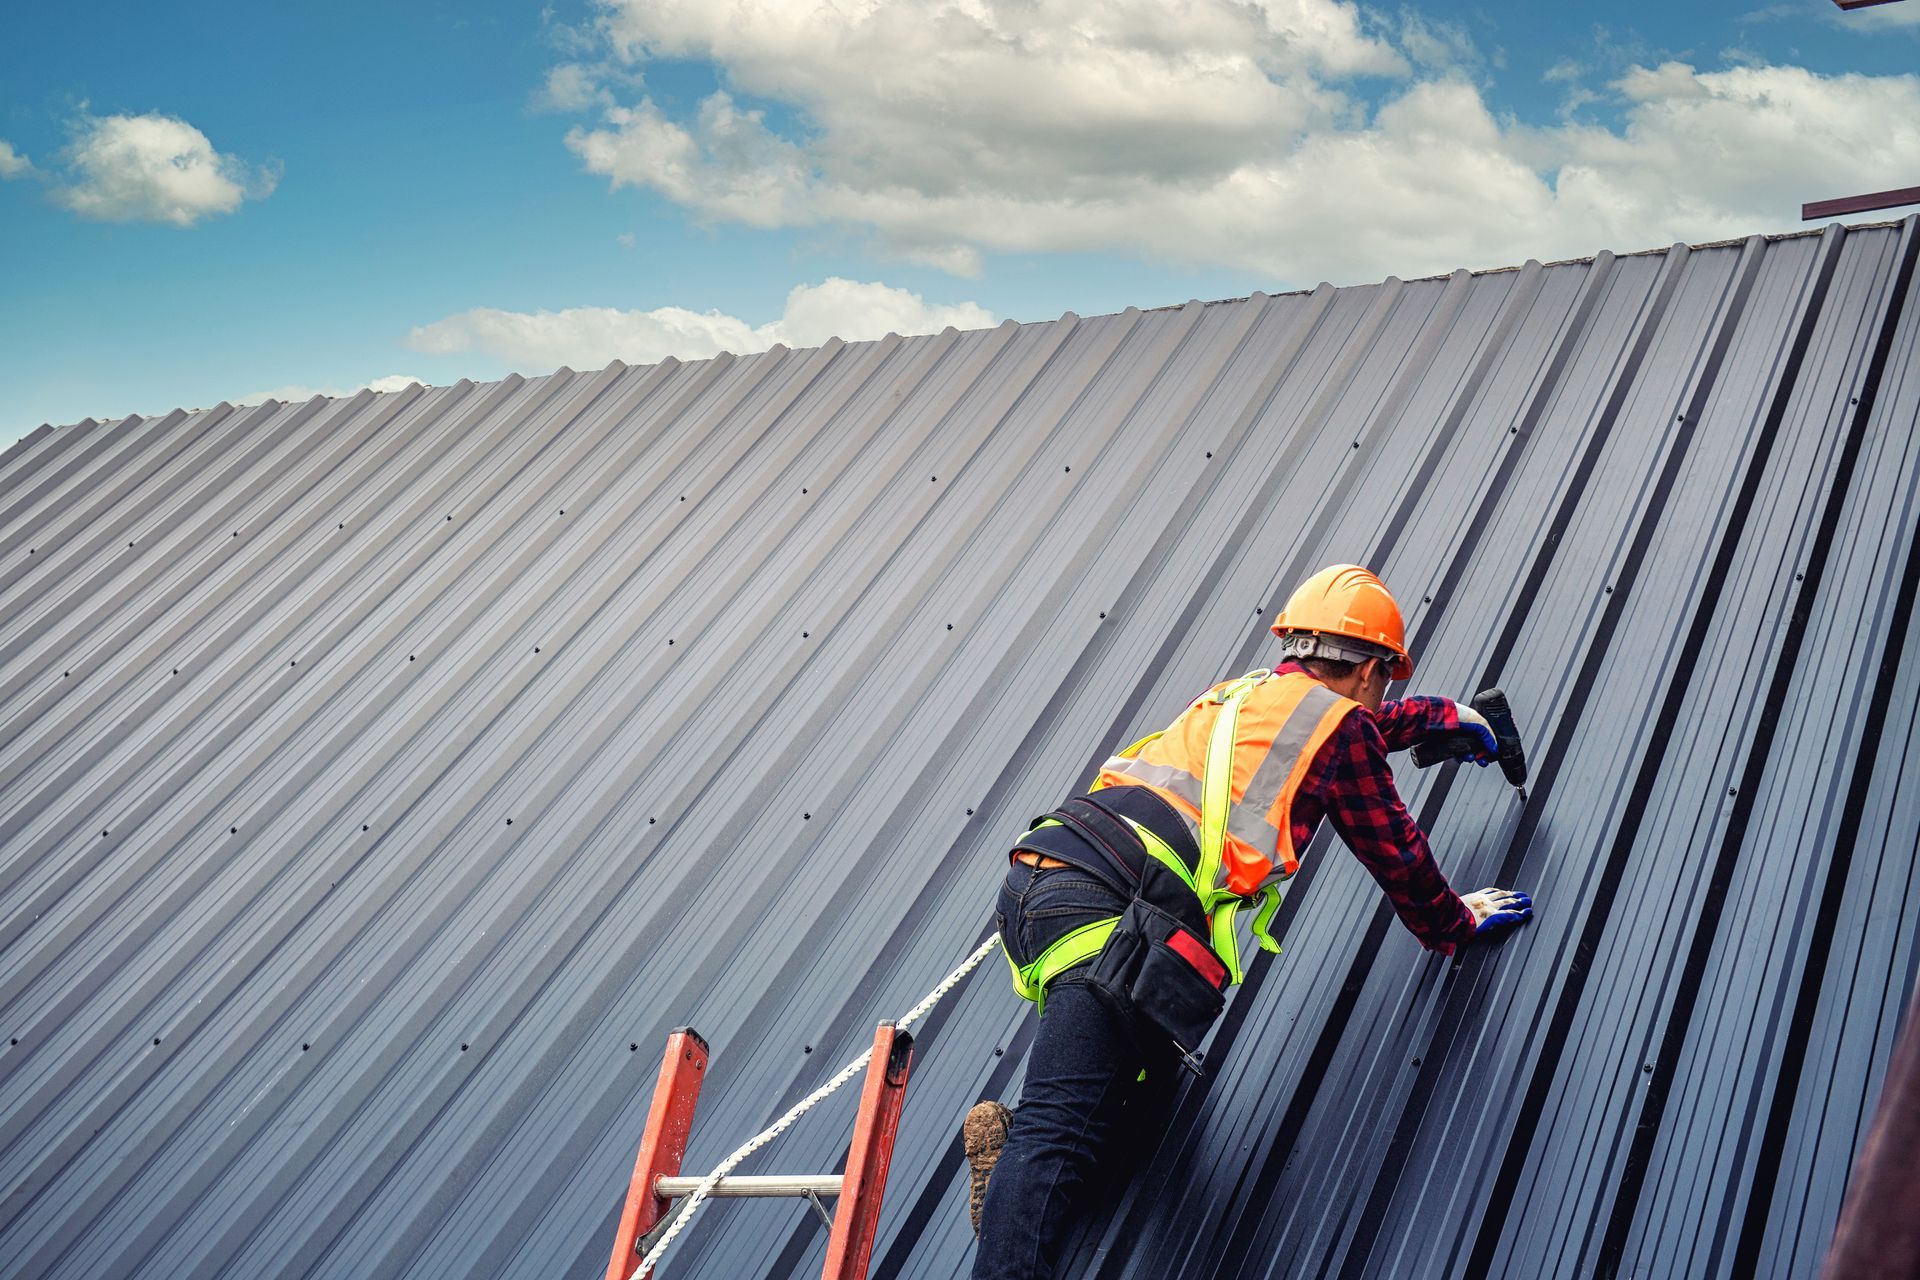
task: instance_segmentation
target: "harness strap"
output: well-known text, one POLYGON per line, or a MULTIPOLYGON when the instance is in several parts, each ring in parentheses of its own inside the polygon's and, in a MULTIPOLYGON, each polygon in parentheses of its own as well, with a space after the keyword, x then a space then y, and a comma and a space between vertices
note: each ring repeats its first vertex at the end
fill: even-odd
POLYGON ((1121 919, 1118 915, 1091 922, 1064 935, 1046 948, 1027 967, 1016 966, 1009 955, 1008 962, 1013 974, 1013 985, 1020 996, 1035 1003, 1037 1013, 1043 1014, 1047 986, 1060 974, 1097 956, 1121 919))

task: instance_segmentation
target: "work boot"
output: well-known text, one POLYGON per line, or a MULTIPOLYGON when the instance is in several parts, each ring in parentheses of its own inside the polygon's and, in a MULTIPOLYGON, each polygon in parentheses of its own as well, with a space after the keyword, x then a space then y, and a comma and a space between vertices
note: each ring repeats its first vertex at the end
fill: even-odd
POLYGON ((974 1236, 979 1237, 982 1208, 989 1179, 1010 1131, 1012 1112, 999 1101, 987 1100, 976 1103, 970 1110, 963 1124, 963 1145, 971 1170, 970 1181, 969 1210, 974 1236))

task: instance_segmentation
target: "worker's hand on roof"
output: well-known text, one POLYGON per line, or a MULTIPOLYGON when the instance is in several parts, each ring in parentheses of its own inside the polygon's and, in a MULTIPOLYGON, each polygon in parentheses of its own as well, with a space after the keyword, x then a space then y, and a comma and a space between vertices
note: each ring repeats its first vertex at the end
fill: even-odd
POLYGON ((1480 741, 1479 748, 1464 757, 1483 767, 1496 761, 1498 757, 1498 744, 1492 725, 1478 710, 1464 702, 1456 703, 1456 710, 1462 729, 1475 735, 1480 741))
POLYGON ((1517 891, 1490 887, 1463 895, 1462 899, 1475 916, 1477 934, 1483 934, 1495 929, 1520 924, 1532 917, 1532 903, 1529 894, 1517 891))

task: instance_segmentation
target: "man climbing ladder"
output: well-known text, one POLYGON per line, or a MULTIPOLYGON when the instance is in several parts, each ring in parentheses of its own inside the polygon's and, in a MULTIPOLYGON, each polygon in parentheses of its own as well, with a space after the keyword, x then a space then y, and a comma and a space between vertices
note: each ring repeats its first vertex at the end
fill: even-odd
POLYGON ((1383 702, 1387 683, 1413 674, 1399 609, 1380 579, 1360 566, 1337 564, 1302 583, 1273 623, 1283 662, 1217 686, 1189 705, 1169 728, 1105 761, 1093 790, 1039 819, 1013 850, 995 916, 1018 993, 1035 1002, 1040 1019, 1017 1114, 993 1101, 977 1104, 962 1134, 973 1173, 971 1208, 979 1241, 974 1280, 1046 1280, 1096 1169, 1110 1175, 1152 1149, 1162 1130, 1180 1066, 1195 1066, 1194 1050, 1242 972, 1235 932, 1240 907, 1255 906, 1251 932, 1264 949, 1279 950, 1267 928, 1302 849, 1324 815, 1386 893, 1403 924, 1429 949, 1446 955, 1476 934, 1526 921, 1533 910, 1527 894, 1490 888, 1459 897, 1449 886, 1395 788, 1386 753, 1446 737, 1469 742, 1467 758, 1490 764, 1502 749, 1491 724, 1474 709, 1437 696, 1383 702))

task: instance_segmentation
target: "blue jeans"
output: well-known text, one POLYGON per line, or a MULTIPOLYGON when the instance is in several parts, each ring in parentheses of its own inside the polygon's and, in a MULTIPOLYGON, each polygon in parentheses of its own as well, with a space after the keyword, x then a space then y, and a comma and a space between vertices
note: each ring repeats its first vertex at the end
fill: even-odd
MULTIPOLYGON (((992 1172, 985 1200, 972 1280, 1049 1280, 1069 1231, 1088 1194, 1111 1194, 1157 1144, 1169 1114, 1177 1073, 1177 1057, 1170 1043, 1156 1035, 1143 1037, 1085 987, 1083 968, 1067 972, 1051 985, 1028 1063, 1022 1097, 1007 1142, 992 1172)), ((1035 870, 1015 862, 1000 892, 996 915, 1003 942, 1016 964, 1027 965, 1053 940, 1091 921, 1119 914, 1127 904, 1111 888, 1074 868, 1035 870)))

